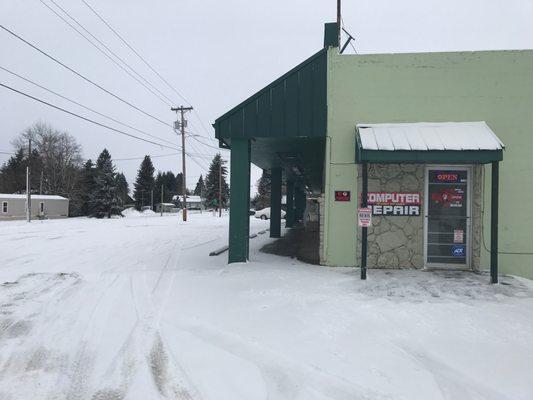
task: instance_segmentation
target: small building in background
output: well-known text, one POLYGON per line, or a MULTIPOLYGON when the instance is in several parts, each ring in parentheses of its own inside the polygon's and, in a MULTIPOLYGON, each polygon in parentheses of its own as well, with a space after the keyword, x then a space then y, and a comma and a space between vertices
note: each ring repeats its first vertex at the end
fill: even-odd
MULTIPOLYGON (((192 210, 199 210, 203 209, 203 201, 201 197, 200 196, 192 195, 187 195, 186 197, 187 205, 187 209, 192 210)), ((182 207, 183 201, 183 196, 181 195, 174 195, 172 199, 175 202, 179 204, 179 207, 182 207)))
MULTIPOLYGON (((53 195, 31 195, 31 214, 32 218, 52 219, 57 218, 67 218, 69 209, 69 199, 61 196, 53 195)), ((27 194, 0 194, 0 220, 13 220, 26 218, 26 209, 27 194)))
POLYGON ((161 213, 159 212, 168 213, 177 213, 179 210, 174 203, 160 203, 156 205, 156 212, 161 213))

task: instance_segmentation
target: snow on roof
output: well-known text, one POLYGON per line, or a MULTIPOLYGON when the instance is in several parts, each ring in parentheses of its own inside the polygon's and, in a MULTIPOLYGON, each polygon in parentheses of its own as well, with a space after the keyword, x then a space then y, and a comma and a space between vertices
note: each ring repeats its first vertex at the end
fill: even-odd
POLYGON ((175 204, 173 203, 159 203, 162 204, 164 206, 168 206, 175 207, 175 204))
POLYGON ((504 148, 504 144, 500 140, 484 121, 479 122, 455 122, 433 123, 406 123, 384 124, 358 124, 357 128, 360 136, 362 149, 367 150, 393 151, 398 150, 426 151, 435 150, 500 150, 504 148))
MULTIPOLYGON (((33 195, 32 193, 31 198, 33 200, 68 200, 67 198, 57 195, 33 195)), ((4 194, 0 193, 0 199, 23 199, 25 200, 27 196, 26 194, 4 194)))
MULTIPOLYGON (((202 200, 200 196, 192 195, 188 195, 187 194, 186 199, 188 202, 202 202, 202 200)), ((174 195, 173 198, 173 200, 177 200, 178 198, 181 202, 181 200, 183 196, 181 195, 174 195)))

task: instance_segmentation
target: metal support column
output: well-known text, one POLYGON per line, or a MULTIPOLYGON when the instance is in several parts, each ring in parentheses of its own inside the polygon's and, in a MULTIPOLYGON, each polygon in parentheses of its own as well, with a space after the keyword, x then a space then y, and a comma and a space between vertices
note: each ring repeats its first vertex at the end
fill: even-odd
POLYGON ((270 237, 275 238, 279 238, 281 235, 281 202, 282 194, 281 196, 282 180, 282 172, 281 168, 272 168, 271 173, 271 199, 270 232, 270 237))
POLYGON ((229 244, 228 263, 243 262, 247 261, 249 257, 249 240, 250 178, 250 140, 242 138, 233 138, 231 142, 231 170, 230 183, 231 187, 230 198, 229 244))
MULTIPOLYGON (((367 246, 368 227, 362 227, 361 244, 361 279, 366 281, 367 273, 367 246)), ((368 181, 368 163, 363 161, 362 166, 362 184, 361 203, 361 207, 367 207, 368 181)))
POLYGON ((294 196, 295 186, 293 181, 287 181, 286 192, 286 209, 287 207, 286 214, 286 227, 293 227, 295 218, 294 201, 294 196))
POLYGON ((491 254, 490 261, 491 283, 498 283, 498 221, 499 199, 499 162, 492 162, 491 202, 491 254))
POLYGON ((295 222, 302 222, 304 217, 306 202, 306 195, 304 191, 300 187, 296 187, 295 190, 295 222))

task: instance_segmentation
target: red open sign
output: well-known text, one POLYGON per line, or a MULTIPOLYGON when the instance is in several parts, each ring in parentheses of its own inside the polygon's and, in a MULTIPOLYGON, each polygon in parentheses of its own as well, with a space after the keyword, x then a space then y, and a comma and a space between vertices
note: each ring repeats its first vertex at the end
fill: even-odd
POLYGON ((351 196, 350 195, 350 191, 335 191, 335 201, 341 201, 346 202, 350 201, 351 196))

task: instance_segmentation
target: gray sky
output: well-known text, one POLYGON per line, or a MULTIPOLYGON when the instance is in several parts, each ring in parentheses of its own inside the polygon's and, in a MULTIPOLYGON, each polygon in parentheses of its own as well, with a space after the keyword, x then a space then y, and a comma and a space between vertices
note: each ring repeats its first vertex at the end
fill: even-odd
MULTIPOLYGON (((205 137, 198 140, 215 146, 211 125, 214 119, 318 50, 323 44, 323 22, 335 21, 336 1, 282 0, 259 1, 229 0, 86 0, 99 12, 197 109, 198 113, 189 115, 189 130, 205 137), (207 129, 203 129, 199 115, 207 129)), ((533 48, 533 0, 372 0, 343 1, 343 19, 347 28, 356 38, 356 48, 359 53, 380 53, 533 48)), ((0 23, 106 88, 146 111, 169 123, 176 119, 167 106, 107 59, 37 0, 0 0, 1 10, 0 23)), ((170 141, 178 140, 171 129, 132 109, 80 79, 4 32, 0 30, 0 66, 16 72, 66 96, 133 126, 170 141)), ((37 121, 44 121, 75 136, 82 145, 85 157, 95 159, 105 146, 115 159, 167 155, 175 152, 118 135, 44 106, 0 88, 0 151, 12 151, 11 141, 24 129, 37 121)), ((101 23, 80 0, 54 0, 178 105, 184 102, 162 82, 101 23)), ((30 85, 0 70, 1 82, 63 107, 136 134, 30 85)), ((196 161, 188 161, 188 185, 191 189, 217 150, 189 139, 188 151, 197 154, 196 161)), ((157 170, 181 171, 181 161, 178 156, 153 158, 157 170)), ((116 161, 117 170, 124 172, 132 186, 140 160, 116 161)), ((253 169, 253 183, 260 176, 260 170, 253 169)), ((0 163, 9 157, 0 153, 0 163)), ((41 0, 53 7, 51 0, 41 0)), ((223 151, 223 157, 228 158, 230 153, 223 151)))

